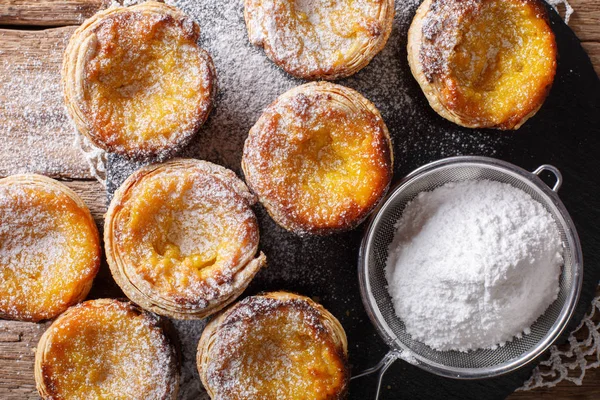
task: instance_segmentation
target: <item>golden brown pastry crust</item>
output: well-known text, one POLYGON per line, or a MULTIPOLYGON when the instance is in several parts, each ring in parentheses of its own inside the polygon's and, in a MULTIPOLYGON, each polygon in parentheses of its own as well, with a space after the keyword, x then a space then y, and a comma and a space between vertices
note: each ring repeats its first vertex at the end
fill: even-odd
POLYGON ((393 0, 374 0, 357 2, 350 0, 337 0, 333 1, 313 0, 294 1, 280 0, 245 0, 244 14, 250 42, 265 49, 267 56, 287 72, 299 78, 335 80, 352 75, 367 65, 375 55, 383 49, 391 32, 395 9, 393 0))
POLYGON ((53 318, 72 305, 81 301, 87 296, 100 264, 100 248, 99 233, 89 210, 78 195, 61 183, 41 175, 23 174, 0 179, 0 318, 28 321, 37 321, 53 318))
POLYGON ((137 171, 126 180, 116 192, 107 212, 104 235, 107 259, 113 276, 126 295, 144 308, 159 314, 181 319, 202 318, 219 310, 237 298, 266 261, 264 254, 256 256, 259 240, 258 224, 251 207, 255 199, 246 186, 233 172, 225 168, 205 161, 188 159, 176 159, 166 163, 147 166, 137 171))
POLYGON ((242 166, 248 184, 276 222, 283 227, 298 234, 326 234, 351 229, 361 222, 377 204, 387 190, 392 176, 393 156, 389 134, 380 114, 373 104, 353 89, 327 82, 314 82, 297 87, 283 94, 266 109, 250 131, 244 147, 242 166))
POLYGON ((179 381, 179 367, 176 353, 170 341, 163 332, 162 323, 156 316, 146 312, 129 302, 124 302, 113 299, 100 299, 85 302, 69 309, 59 317, 43 335, 38 343, 35 360, 35 376, 37 389, 42 399, 53 400, 92 398, 132 400, 139 399, 175 400, 177 396, 179 381))
POLYGON ((216 76, 211 56, 197 45, 200 32, 199 26, 175 7, 153 1, 149 1, 129 7, 112 7, 98 13, 83 23, 72 36, 65 52, 62 71, 64 96, 67 108, 78 130, 98 146, 108 151, 125 155, 131 158, 165 157, 175 152, 186 144, 205 121, 212 107, 216 86, 216 76))
POLYGON ((306 297, 286 292, 272 292, 247 298, 233 305, 214 318, 205 328, 198 346, 197 363, 201 380, 211 398, 236 400, 261 398, 265 400, 304 399, 345 399, 349 377, 346 335, 339 321, 323 307, 306 297))
POLYGON ((420 85, 432 108, 443 117, 462 126, 473 128, 496 128, 504 130, 517 129, 540 109, 549 92, 555 75, 557 53, 554 35, 550 27, 546 9, 539 0, 425 0, 418 9, 408 33, 408 60, 413 75, 420 85))

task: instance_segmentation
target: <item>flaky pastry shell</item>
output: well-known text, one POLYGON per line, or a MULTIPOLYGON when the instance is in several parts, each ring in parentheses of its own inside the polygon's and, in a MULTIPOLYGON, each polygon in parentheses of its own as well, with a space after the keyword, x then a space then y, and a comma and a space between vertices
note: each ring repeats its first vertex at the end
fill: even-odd
POLYGON ((353 89, 327 82, 312 82, 289 90, 268 106, 250 131, 244 147, 242 166, 247 183, 276 222, 283 227, 298 234, 328 234, 353 228, 367 217, 388 189, 392 177, 393 153, 388 130, 379 112, 373 104, 353 89))
POLYGON ((264 49, 268 57, 287 72, 298 78, 334 80, 350 76, 366 66, 376 54, 383 49, 391 32, 395 9, 393 0, 376 0, 357 2, 350 0, 322 1, 245 0, 244 14, 249 38, 251 43, 264 49))
POLYGON ((259 240, 258 222, 250 206, 256 201, 246 186, 233 172, 225 168, 205 161, 189 159, 176 159, 166 163, 147 166, 135 172, 117 190, 107 212, 104 235, 107 259, 114 279, 129 298, 144 308, 163 315, 180 319, 203 318, 221 309, 239 296, 266 261, 264 254, 256 256, 259 240))
POLYGON ((408 60, 413 75, 421 87, 432 108, 441 116, 462 126, 473 128, 495 128, 503 130, 517 129, 539 110, 548 94, 555 76, 557 53, 555 40, 544 5, 538 0, 425 0, 418 9, 408 33, 408 60))
POLYGON ((347 339, 343 328, 337 319, 323 307, 306 297, 286 292, 272 292, 246 298, 225 310, 208 323, 202 335, 198 346, 197 363, 201 380, 211 398, 235 400, 248 399, 280 400, 291 399, 344 399, 346 394, 349 378, 347 355, 347 339))
POLYGON ((176 400, 179 383, 179 368, 177 354, 171 342, 163 332, 162 321, 154 315, 144 311, 131 303, 112 299, 99 299, 84 302, 69 309, 54 321, 42 336, 37 347, 35 359, 35 379, 39 395, 46 400, 58 400, 98 398, 116 400, 176 400))
POLYGON ((37 174, 22 174, 0 179, 0 318, 28 321, 37 321, 53 318, 86 297, 99 268, 101 250, 98 230, 88 208, 77 194, 57 181, 37 174))
POLYGON ((216 88, 216 75, 211 56, 197 45, 200 29, 196 23, 175 7, 154 1, 149 1, 128 7, 114 6, 99 12, 84 22, 72 35, 64 54, 62 73, 63 91, 67 109, 79 132, 85 135, 98 147, 136 159, 169 156, 185 145, 205 121, 212 107, 216 88))

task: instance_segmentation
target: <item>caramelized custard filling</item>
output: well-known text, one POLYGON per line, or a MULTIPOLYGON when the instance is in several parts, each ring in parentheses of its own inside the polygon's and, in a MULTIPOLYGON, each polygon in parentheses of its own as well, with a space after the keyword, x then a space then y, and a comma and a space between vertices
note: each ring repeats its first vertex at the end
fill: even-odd
POLYGON ((374 205, 387 186, 390 176, 391 155, 381 121, 369 112, 348 104, 348 99, 343 103, 338 99, 322 95, 297 95, 270 117, 272 119, 258 140, 265 141, 261 144, 260 191, 268 194, 281 204, 287 215, 300 225, 333 228, 346 225, 349 221, 358 219, 374 205))
POLYGON ((35 186, 13 184, 0 187, 0 258, 0 310, 14 318, 24 318, 43 319, 53 317, 76 299, 80 294, 85 281, 92 279, 96 272, 98 259, 98 236, 88 213, 66 194, 53 190, 35 186))
POLYGON ((108 144, 129 147, 133 144, 149 144, 157 146, 177 140, 195 121, 203 99, 210 97, 210 89, 205 81, 206 73, 200 50, 196 46, 194 34, 175 24, 173 17, 164 15, 146 15, 136 12, 129 12, 109 16, 96 27, 96 42, 86 68, 86 94, 93 125, 103 131, 108 144))
POLYGON ((546 96, 547 90, 553 81, 555 66, 555 45, 553 35, 545 20, 536 8, 525 1, 482 1, 479 9, 463 21, 458 41, 448 60, 448 75, 444 77, 445 88, 442 93, 445 102, 456 113, 473 119, 488 121, 492 125, 510 124, 513 117, 521 118, 534 110, 531 104, 538 104, 546 96))
MULTIPOLYGON (((337 398, 340 388, 344 386, 346 376, 342 360, 332 341, 325 337, 324 327, 312 325, 309 321, 313 321, 312 316, 305 316, 302 311, 284 305, 284 308, 265 314, 254 315, 251 320, 243 320, 246 325, 243 329, 236 325, 225 325, 221 336, 228 339, 218 342, 212 350, 215 360, 208 371, 222 371, 231 385, 217 386, 217 393, 227 398, 238 399, 250 399, 258 397, 264 399, 326 399, 337 398)), ((214 376, 218 381, 220 377, 214 376)))
POLYGON ((201 284, 212 278, 226 277, 242 258, 250 256, 257 243, 255 218, 250 208, 222 182, 212 177, 179 170, 147 176, 129 192, 116 224, 120 237, 117 244, 119 254, 126 259, 126 264, 134 269, 135 273, 165 297, 186 297, 191 301, 197 301, 201 284))
POLYGON ((152 398, 162 398, 168 390, 161 382, 172 379, 166 376, 169 363, 167 345, 160 330, 150 325, 148 321, 125 307, 118 305, 110 305, 105 307, 82 307, 69 310, 68 318, 60 320, 51 326, 52 336, 47 345, 42 370, 46 385, 54 395, 71 399, 137 399, 145 394, 152 398))

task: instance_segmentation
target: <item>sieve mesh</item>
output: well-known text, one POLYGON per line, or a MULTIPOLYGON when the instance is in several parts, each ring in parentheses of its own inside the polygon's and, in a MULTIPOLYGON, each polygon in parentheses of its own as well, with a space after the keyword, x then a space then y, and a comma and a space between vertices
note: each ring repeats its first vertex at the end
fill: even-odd
POLYGON ((543 352, 560 333, 565 326, 576 304, 581 284, 582 270, 580 245, 571 220, 559 199, 537 176, 510 164, 494 159, 482 157, 454 157, 430 164, 409 175, 390 195, 379 210, 367 230, 361 251, 359 270, 363 300, 372 320, 390 347, 396 350, 409 349, 420 366, 441 375, 462 378, 488 377, 508 372, 530 361, 543 352), (396 315, 389 295, 384 271, 389 246, 395 233, 394 225, 400 218, 406 204, 420 192, 433 190, 449 182, 484 179, 507 183, 529 194, 550 212, 558 226, 564 250, 564 263, 560 279, 560 291, 557 298, 540 318, 531 326, 531 333, 515 339, 494 350, 479 350, 467 352, 449 351, 437 351, 413 339, 406 333, 404 324, 396 315))

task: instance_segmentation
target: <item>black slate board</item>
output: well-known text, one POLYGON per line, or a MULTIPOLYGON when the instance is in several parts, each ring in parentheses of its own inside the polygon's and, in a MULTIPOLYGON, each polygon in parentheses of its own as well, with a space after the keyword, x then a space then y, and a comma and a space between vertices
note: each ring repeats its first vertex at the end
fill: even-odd
MULTIPOLYGON (((597 175, 600 164, 600 83, 588 57, 574 34, 552 9, 551 20, 556 37, 560 56, 557 74, 551 93, 539 113, 516 132, 464 129, 443 119, 432 111, 408 69, 405 46, 408 26, 405 19, 397 18, 390 41, 383 52, 366 68, 355 76, 337 83, 356 88, 379 107, 393 138, 395 155, 394 182, 398 181, 412 170, 428 162, 454 155, 486 155, 508 161, 531 171, 543 163, 553 164, 563 172, 564 183, 559 195, 573 218, 582 242, 585 268, 583 289, 577 309, 568 329, 561 340, 576 326, 588 309, 600 277, 600 203, 600 180, 597 175), (406 86, 402 88, 389 87, 370 96, 369 84, 375 87, 380 83, 381 58, 394 59, 396 65, 392 72, 406 86), (389 106, 401 96, 408 96, 412 105, 410 113, 389 106)), ((286 232, 272 221, 261 206, 256 206, 261 232, 261 249, 268 256, 268 268, 260 272, 242 297, 262 291, 284 289, 315 297, 341 321, 348 335, 350 359, 354 373, 376 364, 388 350, 377 334, 363 309, 358 288, 357 263, 358 250, 364 227, 346 233, 325 237, 300 238, 286 232)), ((438 377, 402 361, 396 361, 384 377, 381 399, 503 399, 529 378, 533 364, 499 378, 474 381, 463 381, 438 377)), ((224 164, 240 174, 239 156, 235 165, 227 165, 217 152, 203 151, 203 135, 219 135, 210 119, 195 142, 182 154, 224 164)), ((139 165, 110 154, 108 164, 108 188, 110 196, 122 181, 139 165)), ((351 383, 350 399, 368 399, 374 397, 375 377, 366 377, 351 383)), ((245 136, 232 138, 220 136, 224 147, 240 156, 245 136)), ((249 128, 255 121, 240 121, 240 127, 249 128)), ((210 51, 212 42, 206 41, 202 45, 210 51)))

